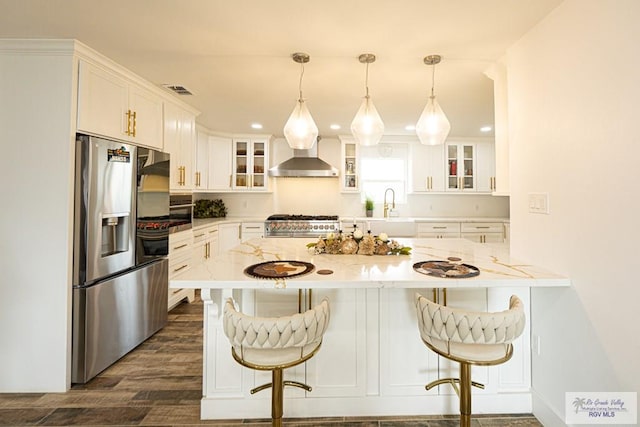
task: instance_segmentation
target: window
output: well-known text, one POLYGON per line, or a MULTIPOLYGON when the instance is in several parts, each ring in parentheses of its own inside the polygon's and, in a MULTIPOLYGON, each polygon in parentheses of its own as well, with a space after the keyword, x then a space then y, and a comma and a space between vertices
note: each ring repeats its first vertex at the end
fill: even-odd
POLYGON ((361 196, 363 203, 366 196, 370 197, 377 203, 382 203, 384 199, 384 193, 387 188, 392 188, 395 193, 395 203, 406 203, 408 163, 408 144, 395 143, 393 144, 381 144, 377 146, 367 146, 359 147, 360 155, 360 166, 361 196))

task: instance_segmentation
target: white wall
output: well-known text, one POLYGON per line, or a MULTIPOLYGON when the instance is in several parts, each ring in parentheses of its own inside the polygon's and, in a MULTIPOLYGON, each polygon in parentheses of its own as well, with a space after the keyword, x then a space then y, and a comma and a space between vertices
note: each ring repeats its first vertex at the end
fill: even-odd
POLYGON ((640 296, 640 280, 637 274, 640 208, 638 204, 640 171, 640 139, 638 130, 640 90, 640 25, 640 3, 635 0, 567 0, 510 49, 507 56, 509 90, 511 203, 511 242, 513 255, 570 276, 573 284, 571 289, 533 290, 532 295, 532 334, 541 337, 540 355, 532 355, 534 412, 546 426, 564 425, 565 392, 588 391, 639 391, 640 382, 640 343, 637 318, 640 296), (527 195, 531 192, 549 192, 550 215, 528 214, 527 195))
MULTIPOLYGON (((359 194, 340 193, 340 178, 277 178, 271 180, 270 193, 264 194, 249 193, 239 194, 206 194, 196 195, 195 199, 202 198, 221 198, 228 208, 229 216, 238 217, 252 217, 265 218, 273 213, 339 215, 343 217, 365 217, 365 210, 359 194)), ((401 217, 509 217, 509 198, 483 195, 410 194, 406 204, 396 206, 401 217)), ((341 146, 339 140, 329 138, 320 140, 318 147, 318 156, 340 170, 341 160, 341 146)), ((291 157, 293 153, 283 138, 272 141, 270 164, 275 165, 291 157)), ((383 217, 383 208, 381 203, 375 206, 374 217, 383 217)))
MULTIPOLYGON (((8 45, 0 41, 0 142, 2 150, 0 168, 4 182, 1 187, 0 254, 0 392, 66 391, 69 385, 70 313, 71 291, 71 248, 73 156, 72 121, 75 117, 75 84, 70 42, 58 44, 66 53, 16 55, 7 50, 8 45)), ((59 46, 53 41, 49 47, 59 46)))

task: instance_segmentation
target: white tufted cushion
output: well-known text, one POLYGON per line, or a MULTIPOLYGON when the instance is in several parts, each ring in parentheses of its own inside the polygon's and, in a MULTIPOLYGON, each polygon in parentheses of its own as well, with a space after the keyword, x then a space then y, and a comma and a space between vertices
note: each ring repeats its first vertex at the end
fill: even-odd
POLYGON ((525 317, 523 305, 520 299, 516 295, 511 296, 509 309, 501 312, 471 312, 439 305, 416 293, 416 305, 418 321, 418 325, 422 339, 445 355, 478 363, 486 363, 503 358, 507 354, 508 345, 522 334, 525 324, 525 317))
POLYGON ((272 366, 288 364, 304 357, 311 353, 321 344, 323 335, 327 328, 329 320, 329 306, 327 298, 309 311, 288 316, 271 318, 263 317, 252 317, 237 311, 233 300, 229 298, 225 303, 223 319, 223 329, 237 355, 245 361, 257 365, 272 366))

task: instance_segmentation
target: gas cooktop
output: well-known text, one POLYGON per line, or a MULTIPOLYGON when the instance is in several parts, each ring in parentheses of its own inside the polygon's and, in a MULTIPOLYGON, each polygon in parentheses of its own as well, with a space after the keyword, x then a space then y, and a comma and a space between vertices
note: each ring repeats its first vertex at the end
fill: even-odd
POLYGON ((300 221, 338 221, 338 215, 302 215, 280 214, 275 214, 268 217, 267 220, 272 220, 270 221, 278 220, 293 221, 291 220, 300 221))
POLYGON ((268 217, 265 223, 265 237, 317 237, 330 232, 338 232, 340 227, 339 217, 336 215, 301 215, 279 214, 275 214, 268 217))

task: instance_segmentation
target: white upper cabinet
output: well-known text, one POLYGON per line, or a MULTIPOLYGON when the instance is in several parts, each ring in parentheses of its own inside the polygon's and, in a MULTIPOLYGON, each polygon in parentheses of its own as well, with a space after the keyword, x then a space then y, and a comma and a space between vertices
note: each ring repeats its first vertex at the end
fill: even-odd
POLYGON ((491 138, 470 138, 466 140, 453 140, 445 145, 445 191, 456 192, 463 192, 490 193, 495 190, 495 146, 491 138))
POLYGON ((484 142, 476 144, 477 154, 477 192, 492 192, 496 191, 496 164, 495 143, 484 142))
POLYGON ((213 136, 203 130, 197 131, 197 140, 195 154, 195 174, 194 191, 227 191, 231 190, 232 174, 232 139, 228 137, 213 136))
POLYGON ((233 151, 232 156, 233 162, 232 177, 232 185, 234 190, 268 191, 268 171, 269 137, 253 136, 249 137, 233 137, 233 151))
POLYGON ((231 190, 232 178, 232 149, 233 143, 230 137, 209 136, 209 166, 208 189, 215 190, 226 191, 231 190))
POLYGON ((179 106, 170 102, 165 102, 164 113, 164 151, 170 153, 170 191, 191 191, 196 178, 193 168, 194 163, 193 158, 193 153, 195 149, 196 140, 195 125, 195 114, 182 108, 179 106))
POLYGON ((443 145, 432 146, 424 145, 418 142, 413 142, 410 147, 411 151, 411 187, 413 192, 443 192, 445 188, 444 149, 443 145))
POLYGON ((447 143, 445 148, 446 162, 446 176, 445 191, 476 191, 476 146, 472 143, 447 143))
POLYGON ((359 192, 359 169, 358 144, 355 139, 348 137, 340 137, 341 143, 341 156, 342 160, 341 173, 341 191, 346 192, 359 192))
POLYGON ((81 60, 79 66, 78 109, 77 124, 78 131, 129 141, 137 144, 159 149, 163 149, 163 102, 160 96, 128 79, 123 75, 81 60))
POLYGON ((194 191, 208 190, 209 170, 209 135, 201 130, 197 130, 197 132, 194 156, 194 180, 193 187, 194 191))
POLYGON ((509 137, 507 80, 507 73, 504 61, 500 59, 489 67, 485 72, 488 77, 493 80, 494 90, 494 122, 495 144, 495 172, 493 193, 496 195, 509 195, 510 187, 509 160, 509 137))

